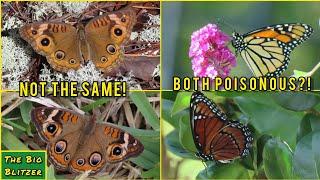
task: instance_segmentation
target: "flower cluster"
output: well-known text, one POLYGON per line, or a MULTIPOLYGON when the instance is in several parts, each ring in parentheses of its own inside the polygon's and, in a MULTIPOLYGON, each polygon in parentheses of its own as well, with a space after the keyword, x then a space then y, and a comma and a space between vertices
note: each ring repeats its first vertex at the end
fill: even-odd
POLYGON ((236 65, 236 57, 232 52, 227 46, 227 42, 231 39, 224 33, 214 24, 209 24, 199 30, 194 32, 191 37, 191 43, 189 51, 189 56, 192 60, 192 68, 194 72, 194 76, 201 77, 209 77, 213 79, 218 76, 223 78, 229 75, 231 68, 236 65))

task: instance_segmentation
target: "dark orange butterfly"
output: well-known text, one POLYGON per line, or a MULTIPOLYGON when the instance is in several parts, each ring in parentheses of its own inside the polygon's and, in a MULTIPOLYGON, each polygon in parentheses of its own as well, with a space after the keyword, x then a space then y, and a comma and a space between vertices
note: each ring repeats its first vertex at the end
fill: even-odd
POLYGON ((233 39, 232 44, 235 48, 237 53, 239 53, 255 76, 265 76, 276 77, 280 76, 282 72, 286 70, 290 61, 290 54, 293 49, 304 41, 310 37, 313 31, 312 27, 306 24, 296 23, 291 23, 287 24, 279 24, 261 28, 242 35, 235 32, 233 34, 233 39))
POLYGON ((214 102, 206 97, 200 92, 196 92, 192 94, 190 105, 190 119, 194 142, 198 150, 196 156, 206 161, 210 160, 212 161, 227 162, 234 159, 245 156, 249 154, 249 148, 251 147, 253 139, 250 131, 247 126, 243 125, 239 122, 229 120, 225 114, 220 110, 214 102))

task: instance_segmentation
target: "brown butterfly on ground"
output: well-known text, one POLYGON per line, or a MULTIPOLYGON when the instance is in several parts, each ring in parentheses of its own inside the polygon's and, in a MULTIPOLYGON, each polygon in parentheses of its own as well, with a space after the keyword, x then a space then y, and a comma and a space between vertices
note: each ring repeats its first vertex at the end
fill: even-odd
POLYGON ((128 133, 110 124, 96 123, 94 116, 90 118, 68 110, 56 108, 44 107, 39 107, 31 110, 31 118, 42 140, 44 140, 47 144, 47 151, 50 162, 59 170, 67 170, 74 173, 81 173, 87 171, 92 175, 104 170, 107 165, 117 163, 125 160, 131 157, 135 157, 144 151, 144 147, 140 141, 128 133))
POLYGON ((133 27, 136 22, 136 14, 132 7, 129 6, 118 11, 106 13, 91 20, 84 26, 80 23, 75 27, 69 24, 53 22, 43 22, 27 24, 20 29, 20 36, 30 44, 37 53, 46 57, 47 61, 56 71, 67 72, 72 69, 77 70, 85 62, 92 61, 98 69, 104 72, 109 71, 120 63, 124 52, 123 47, 130 37, 133 27))

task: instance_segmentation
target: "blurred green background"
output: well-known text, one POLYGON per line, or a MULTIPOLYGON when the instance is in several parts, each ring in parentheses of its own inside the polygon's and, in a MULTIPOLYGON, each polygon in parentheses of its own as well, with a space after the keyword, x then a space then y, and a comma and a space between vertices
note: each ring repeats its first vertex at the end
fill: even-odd
MULTIPOLYGON (((310 39, 298 46, 291 54, 291 61, 288 68, 283 75, 288 76, 293 75, 293 70, 298 70, 308 72, 320 61, 319 46, 320 48, 320 27, 319 23, 320 17, 320 2, 164 2, 162 6, 163 17, 162 18, 162 45, 163 49, 162 58, 162 64, 163 72, 162 81, 163 89, 172 89, 172 76, 177 76, 181 77, 188 76, 194 76, 191 67, 191 62, 188 56, 190 41, 190 37, 192 33, 209 23, 214 23, 220 18, 234 27, 238 33, 243 34, 259 28, 274 24, 299 22, 308 24, 313 27, 314 32, 310 39)), ((238 55, 237 60, 237 66, 231 70, 231 76, 242 76, 249 77, 253 75, 242 58, 238 55)), ((320 79, 320 72, 319 70, 312 76, 314 83, 314 88, 320 89, 320 82, 315 82, 320 79)), ((230 35, 232 34, 232 28, 221 23, 220 27, 224 32, 230 35)), ((230 42, 230 50, 235 51, 230 42)))

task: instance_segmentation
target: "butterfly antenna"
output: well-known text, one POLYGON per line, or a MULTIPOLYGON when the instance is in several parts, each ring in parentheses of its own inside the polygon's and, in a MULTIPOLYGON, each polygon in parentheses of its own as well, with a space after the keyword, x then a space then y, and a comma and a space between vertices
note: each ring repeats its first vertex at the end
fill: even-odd
POLYGON ((221 25, 221 20, 222 22, 221 18, 217 17, 219 18, 214 18, 216 19, 215 23, 219 26, 221 25))
POLYGON ((205 165, 205 161, 201 160, 202 163, 205 168, 207 168, 206 163, 205 165))
POLYGON ((204 161, 203 160, 201 161, 205 168, 206 172, 207 176, 208 174, 207 166, 204 161))
POLYGON ((216 21, 218 25, 223 25, 229 27, 231 29, 233 30, 231 31, 235 32, 236 29, 235 28, 232 24, 225 20, 225 18, 215 18, 218 20, 216 21))

